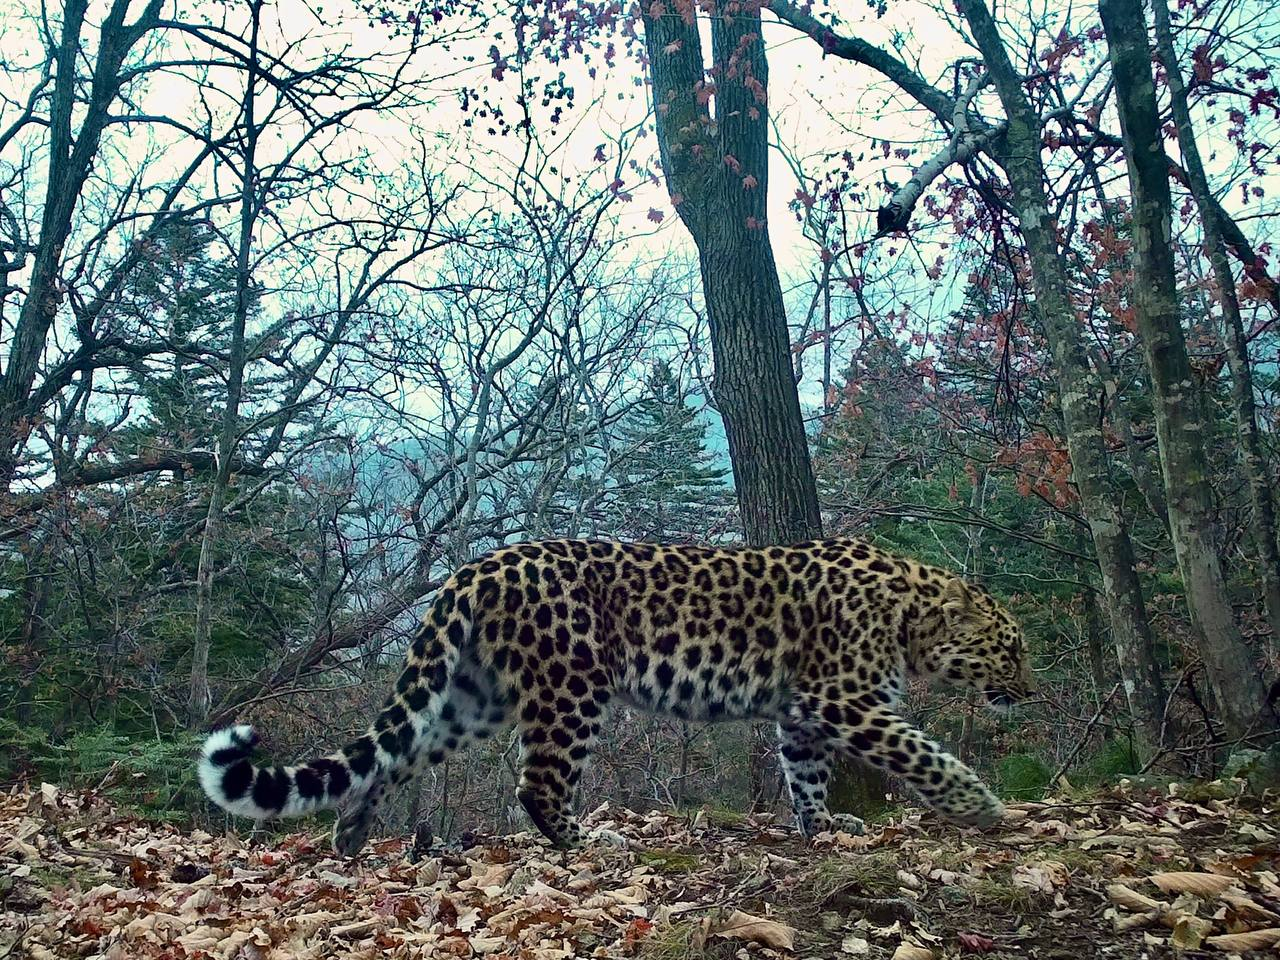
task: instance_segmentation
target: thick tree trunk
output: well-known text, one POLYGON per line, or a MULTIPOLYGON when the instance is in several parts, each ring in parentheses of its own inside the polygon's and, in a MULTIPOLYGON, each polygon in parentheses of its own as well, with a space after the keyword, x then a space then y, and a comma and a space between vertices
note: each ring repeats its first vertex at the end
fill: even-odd
POLYGON ((1274 716, 1262 717, 1268 706, 1261 671, 1234 620, 1215 543, 1209 467, 1203 443, 1205 424, 1197 403, 1178 308, 1173 254, 1170 240, 1172 216, 1168 161, 1163 149, 1146 27, 1140 0, 1101 0, 1100 11, 1108 42, 1133 200, 1134 267, 1133 306, 1154 396, 1154 413, 1175 553, 1186 589, 1189 609, 1203 639, 1201 654, 1227 735, 1236 738, 1276 725, 1274 716))
POLYGON ((1271 480, 1256 413, 1252 371, 1236 287, 1220 222, 1219 207, 1213 195, 1198 148, 1187 99, 1187 93, 1177 61, 1166 0, 1153 0, 1158 56, 1165 69, 1180 150, 1191 190, 1201 216, 1204 243, 1221 297, 1227 357, 1232 377, 1232 398, 1238 433, 1241 468, 1249 490, 1253 516, 1252 535, 1258 559, 1265 611, 1273 636, 1280 639, 1280 550, 1277 546, 1275 508, 1271 480))
POLYGON ((757 545, 794 542, 821 535, 821 519, 797 390, 790 363, 790 340, 781 287, 766 225, 768 178, 768 116, 765 95, 768 73, 758 8, 711 19, 715 118, 704 77, 701 42, 696 25, 684 17, 673 2, 671 12, 644 20, 660 149, 669 189, 677 210, 698 248, 714 361, 714 398, 725 423, 735 484, 747 542, 757 545))
POLYGON ((789 336, 778 277, 767 235, 761 230, 758 237, 734 237, 732 229, 724 229, 718 237, 705 239, 699 246, 704 293, 710 325, 715 370, 713 384, 714 397, 725 424, 735 485, 746 539, 752 546, 796 542, 822 535, 817 496, 796 385, 791 373, 789 336))
POLYGON ((1160 746, 1165 697, 1127 526, 1110 489, 1107 454, 1095 411, 1099 386, 1094 382, 1070 299, 1067 277, 1056 239, 1056 225, 1048 212, 1040 150, 1041 134, 1039 122, 1023 91, 1022 77, 1014 70, 984 0, 961 0, 959 8, 968 21, 1009 121, 1004 139, 993 145, 993 155, 1010 181, 1011 197, 1030 262, 1037 309, 1053 354, 1059 399, 1074 478, 1099 562, 1103 602, 1112 626, 1112 633, 1129 707, 1150 747, 1160 746))
POLYGON ((1149 453, 1140 446, 1133 432, 1131 419, 1127 405, 1121 397, 1118 380, 1114 369, 1102 352, 1096 350, 1091 353, 1093 364, 1101 381, 1107 401, 1111 408, 1113 423, 1124 446, 1135 484, 1152 513, 1161 523, 1167 534, 1169 529, 1168 511, 1164 495, 1163 480, 1149 453))
MULTIPOLYGON (((1090 671, 1096 702, 1102 703, 1106 688, 1106 671, 1103 623, 1095 592, 1091 590, 1084 590, 1082 597, 1084 608, 1084 621, 1087 651, 1090 671)), ((1083 573, 1088 576, 1088 572, 1083 573)))
MULTIPOLYGON (((695 7, 691 0, 677 0, 657 17, 646 3, 644 23, 659 146, 666 179, 676 209, 698 248, 714 360, 714 399, 724 422, 745 539, 752 545, 798 542, 821 535, 821 517, 798 393, 791 366, 790 340, 781 286, 767 230, 768 150, 767 63, 758 4, 745 4, 733 11, 717 11, 710 21, 713 87, 707 82, 695 7)), ((870 773, 856 779, 843 774, 831 792, 832 804, 843 810, 883 805, 884 781, 870 773)))

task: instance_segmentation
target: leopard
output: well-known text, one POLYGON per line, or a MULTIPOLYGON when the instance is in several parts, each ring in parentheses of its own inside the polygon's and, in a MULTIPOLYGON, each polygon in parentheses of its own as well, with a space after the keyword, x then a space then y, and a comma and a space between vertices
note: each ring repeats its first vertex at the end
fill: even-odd
POLYGON ((912 678, 971 691, 998 713, 1030 697, 1036 688, 1025 634, 1014 616, 986 590, 945 569, 896 555, 864 539, 834 538, 766 548, 563 539, 505 545, 458 567, 438 590, 416 630, 393 688, 365 733, 337 751, 292 766, 254 763, 257 732, 247 723, 210 732, 197 759, 198 780, 210 800, 230 813, 261 821, 337 809, 331 842, 339 855, 357 855, 390 791, 473 743, 516 726, 522 764, 516 795, 533 825, 556 847, 569 848, 595 838, 578 823, 573 810, 583 775, 612 715, 620 706, 690 721, 752 720, 776 723, 780 762, 798 829, 808 838, 827 831, 863 832, 861 818, 829 811, 827 799, 840 756, 865 763, 908 787, 944 820, 984 829, 1003 819, 1003 804, 974 771, 921 731, 903 714, 904 695, 912 678))

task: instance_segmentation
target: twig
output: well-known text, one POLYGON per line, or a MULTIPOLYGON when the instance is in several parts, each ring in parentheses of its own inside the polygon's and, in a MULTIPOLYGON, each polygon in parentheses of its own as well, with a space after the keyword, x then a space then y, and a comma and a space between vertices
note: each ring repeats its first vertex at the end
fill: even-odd
POLYGON ((822 900, 823 907, 836 907, 847 910, 857 910, 874 923, 887 925, 896 920, 909 922, 915 919, 917 912, 913 904, 902 898, 885 898, 869 897, 853 894, 852 890, 859 886, 858 881, 835 890, 822 900))
POLYGON ((1114 697, 1121 687, 1121 683, 1117 682, 1099 706, 1093 717, 1088 722, 1083 733, 1073 748, 1050 779, 1050 783, 1057 783, 1077 757, 1089 740, 1091 732, 1114 697))

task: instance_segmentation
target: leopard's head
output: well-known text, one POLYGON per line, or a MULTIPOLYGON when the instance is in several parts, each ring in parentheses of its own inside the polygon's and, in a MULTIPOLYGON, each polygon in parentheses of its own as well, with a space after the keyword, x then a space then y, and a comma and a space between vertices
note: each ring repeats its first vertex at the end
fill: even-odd
POLYGON ((948 684, 971 689, 980 694, 988 706, 1000 712, 1032 695, 1036 691, 1027 643, 1021 627, 1010 613, 986 593, 969 587, 962 580, 953 579, 944 588, 941 599, 941 629, 921 653, 919 666, 923 673, 940 678, 948 684))

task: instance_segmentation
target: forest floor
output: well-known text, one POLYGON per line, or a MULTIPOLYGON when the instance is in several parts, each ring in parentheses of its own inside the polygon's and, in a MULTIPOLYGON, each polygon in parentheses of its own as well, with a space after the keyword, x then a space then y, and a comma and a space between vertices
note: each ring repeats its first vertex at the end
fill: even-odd
POLYGON ((595 844, 574 852, 554 851, 532 835, 466 838, 462 844, 432 848, 413 863, 401 838, 372 843, 357 860, 334 858, 324 837, 301 834, 251 841, 142 820, 93 795, 44 787, 0 794, 0 959, 98 957, 114 960, 479 957, 495 960, 558 960, 572 957, 707 958, 1002 958, 1275 957, 1280 936, 1280 819, 1274 805, 1212 798, 1216 790, 1117 790, 1082 801, 1012 804, 1006 824, 982 833, 948 827, 910 811, 858 838, 838 833, 805 844, 787 825, 705 811, 693 816, 634 814, 601 806, 587 820, 627 836, 629 848, 595 844))

